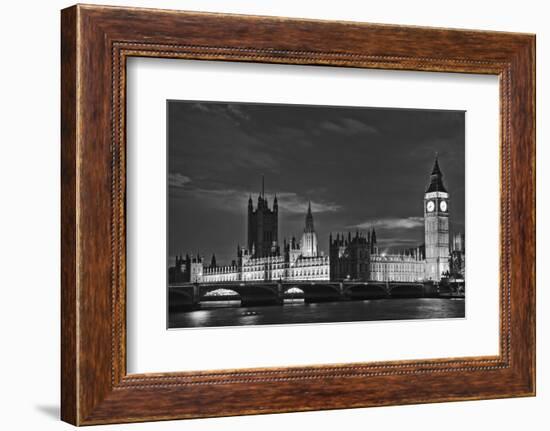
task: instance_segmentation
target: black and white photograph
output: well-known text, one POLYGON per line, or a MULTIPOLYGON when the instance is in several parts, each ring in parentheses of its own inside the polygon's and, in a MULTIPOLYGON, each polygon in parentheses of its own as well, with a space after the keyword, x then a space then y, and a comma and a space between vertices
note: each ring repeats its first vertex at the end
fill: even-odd
POLYGON ((275 325, 423 319, 465 318, 465 111, 443 110, 168 100, 167 105, 167 325, 169 329, 258 325, 275 325))

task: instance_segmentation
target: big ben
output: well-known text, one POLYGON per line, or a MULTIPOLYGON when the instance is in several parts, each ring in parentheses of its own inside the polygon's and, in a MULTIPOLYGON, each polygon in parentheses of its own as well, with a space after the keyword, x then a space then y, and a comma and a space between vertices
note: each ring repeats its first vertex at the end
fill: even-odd
POLYGON ((442 274, 449 271, 449 195, 443 183, 443 175, 440 169, 437 156, 436 156, 428 187, 424 195, 425 248, 426 259, 425 276, 426 280, 440 281, 442 274))

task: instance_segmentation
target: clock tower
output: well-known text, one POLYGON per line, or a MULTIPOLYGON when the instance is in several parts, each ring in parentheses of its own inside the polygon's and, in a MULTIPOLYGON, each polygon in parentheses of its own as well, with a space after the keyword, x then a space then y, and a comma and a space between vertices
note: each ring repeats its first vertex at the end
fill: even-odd
POLYGON ((426 280, 440 281, 443 273, 449 271, 449 195, 443 183, 443 175, 440 169, 437 156, 436 156, 428 187, 424 195, 425 248, 426 259, 425 276, 426 280))

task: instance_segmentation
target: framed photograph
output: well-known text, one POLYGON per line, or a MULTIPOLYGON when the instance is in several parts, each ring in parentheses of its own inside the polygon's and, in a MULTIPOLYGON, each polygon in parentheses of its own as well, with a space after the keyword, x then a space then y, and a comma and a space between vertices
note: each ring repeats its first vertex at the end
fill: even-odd
POLYGON ((526 396, 535 395, 535 36, 521 34, 79 5, 62 10, 62 391, 62 420, 83 425, 526 396))

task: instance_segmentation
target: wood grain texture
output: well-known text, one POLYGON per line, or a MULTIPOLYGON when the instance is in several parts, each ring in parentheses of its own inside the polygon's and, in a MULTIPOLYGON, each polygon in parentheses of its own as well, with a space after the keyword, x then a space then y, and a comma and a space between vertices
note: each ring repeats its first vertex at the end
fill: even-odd
POLYGON ((62 13, 61 30, 61 206, 61 252, 62 256, 61 277, 62 288, 61 293, 61 365, 61 417, 65 420, 72 423, 77 423, 78 398, 77 391, 77 339, 76 258, 77 254, 76 245, 76 85, 76 65, 77 61, 76 40, 76 9, 72 8, 62 13))
POLYGON ((534 90, 535 39, 533 35, 230 15, 78 5, 62 11, 62 419, 76 425, 326 409, 534 395, 535 388, 535 195, 534 90), (495 357, 442 358, 429 360, 257 369, 127 375, 125 342, 126 270, 125 250, 126 58, 136 56, 370 68, 493 74, 500 76, 501 134, 501 207, 500 354, 495 357))

